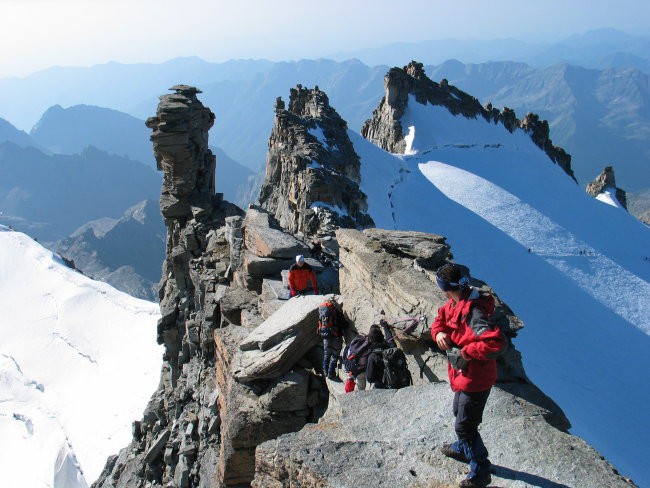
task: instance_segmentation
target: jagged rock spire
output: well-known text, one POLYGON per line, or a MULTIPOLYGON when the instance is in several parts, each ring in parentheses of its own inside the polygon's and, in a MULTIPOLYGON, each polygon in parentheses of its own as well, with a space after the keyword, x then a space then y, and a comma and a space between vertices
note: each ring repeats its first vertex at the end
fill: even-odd
POLYGON ((158 166, 163 172, 163 180, 160 205, 167 229, 167 246, 159 292, 161 316, 157 326, 157 341, 164 346, 160 384, 150 401, 140 421, 134 422, 132 443, 118 455, 110 458, 101 476, 93 486, 97 488, 121 488, 141 486, 171 486, 195 488, 217 478, 219 442, 217 395, 215 391, 214 345, 213 332, 220 324, 220 299, 229 281, 225 275, 229 262, 229 249, 222 229, 226 216, 243 215, 241 209, 223 200, 222 194, 215 194, 215 158, 208 146, 208 131, 213 124, 214 114, 197 99, 198 89, 183 84, 171 88, 175 93, 162 96, 155 116, 148 119, 145 124, 153 131, 151 137, 158 166))
POLYGON ((347 124, 329 104, 328 96, 317 87, 310 89, 298 85, 291 89, 288 109, 280 97, 275 102, 275 122, 269 141, 265 180, 262 186, 259 199, 261 206, 273 214, 282 227, 293 233, 300 232, 306 235, 331 234, 336 227, 365 227, 374 225, 367 213, 366 196, 359 190, 360 174, 360 161, 347 134, 347 124))
POLYGON ((626 192, 616 186, 614 171, 612 166, 606 166, 598 177, 587 185, 586 191, 591 197, 596 197, 608 189, 612 190, 621 206, 627 210, 627 199, 626 192))
POLYGON ((202 92, 196 88, 185 85, 176 85, 171 87, 176 93, 161 96, 156 115, 147 120, 146 124, 153 132, 151 136, 158 169, 163 171, 163 184, 161 196, 161 210, 164 218, 192 217, 192 206, 206 209, 211 205, 215 190, 215 172, 216 160, 208 146, 208 131, 214 123, 215 115, 199 101, 196 95, 202 92))
POLYGON ((575 179, 571 166, 571 156, 561 148, 553 145, 549 135, 548 121, 540 120, 536 114, 529 113, 520 121, 513 110, 506 107, 501 111, 489 104, 485 107, 474 97, 451 85, 444 79, 437 83, 429 79, 425 74, 422 63, 412 61, 403 68, 392 67, 384 77, 385 95, 371 117, 364 123, 361 132, 364 137, 375 144, 392 153, 404 153, 406 145, 401 119, 408 104, 408 95, 414 95, 417 103, 443 106, 454 115, 461 115, 468 118, 483 117, 487 122, 500 123, 511 133, 520 128, 530 135, 533 142, 541 149, 572 178, 575 179))

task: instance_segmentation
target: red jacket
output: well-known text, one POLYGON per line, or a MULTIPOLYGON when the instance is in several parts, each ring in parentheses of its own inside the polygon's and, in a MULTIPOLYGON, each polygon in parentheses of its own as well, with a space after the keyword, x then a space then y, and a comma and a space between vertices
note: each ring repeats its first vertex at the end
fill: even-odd
POLYGON ((439 308, 437 316, 431 328, 431 334, 434 340, 439 332, 447 333, 454 344, 461 349, 463 358, 469 361, 467 366, 460 370, 455 370, 448 364, 448 371, 451 388, 455 391, 477 392, 487 390, 495 384, 497 375, 496 357, 500 354, 506 345, 506 340, 500 329, 489 321, 495 310, 495 302, 492 295, 479 293, 476 288, 468 288, 457 304, 451 299, 439 308))
POLYGON ((311 282, 311 287, 315 294, 319 294, 315 273, 312 268, 308 263, 304 263, 302 267, 294 263, 289 270, 288 281, 292 296, 299 292, 305 292, 309 287, 309 282, 311 282))

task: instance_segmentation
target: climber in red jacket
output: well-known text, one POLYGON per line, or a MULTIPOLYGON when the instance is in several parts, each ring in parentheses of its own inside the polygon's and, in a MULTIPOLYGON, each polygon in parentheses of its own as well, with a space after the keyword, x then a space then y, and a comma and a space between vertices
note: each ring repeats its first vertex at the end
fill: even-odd
POLYGON ((305 294, 310 291, 309 284, 311 284, 311 289, 315 295, 319 294, 316 277, 312 268, 309 264, 305 262, 303 254, 296 256, 296 263, 291 266, 289 270, 288 281, 291 294, 291 298, 299 294, 305 294))
POLYGON ((447 456, 470 464, 470 473, 460 484, 460 488, 484 488, 491 482, 490 470, 491 464, 488 458, 488 452, 479 434, 478 429, 491 388, 495 384, 497 375, 496 359, 506 347, 506 340, 500 329, 489 321, 495 310, 495 302, 492 295, 481 293, 475 288, 469 286, 469 278, 463 275, 460 265, 450 263, 441 267, 436 274, 437 283, 449 300, 438 310, 438 314, 431 328, 431 334, 439 349, 446 352, 449 360, 448 371, 451 388, 455 393, 453 404, 453 412, 456 418, 455 429, 458 439, 455 443, 442 445, 441 452, 447 456))

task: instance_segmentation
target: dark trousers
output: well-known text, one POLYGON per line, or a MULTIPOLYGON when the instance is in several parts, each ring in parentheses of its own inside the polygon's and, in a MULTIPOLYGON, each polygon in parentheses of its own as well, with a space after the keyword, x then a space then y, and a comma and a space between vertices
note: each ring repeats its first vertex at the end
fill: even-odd
POLYGON ((488 458, 488 452, 481 438, 478 427, 482 421, 483 412, 491 390, 490 389, 480 392, 466 392, 460 391, 455 393, 453 404, 453 413, 456 418, 455 425, 455 430, 459 440, 452 446, 459 452, 463 452, 470 462, 470 470, 469 477, 478 476, 483 476, 489 473, 491 464, 488 458))
POLYGON ((323 361, 323 375, 334 375, 336 372, 336 368, 342 346, 342 337, 327 337, 323 339, 324 356, 323 361))

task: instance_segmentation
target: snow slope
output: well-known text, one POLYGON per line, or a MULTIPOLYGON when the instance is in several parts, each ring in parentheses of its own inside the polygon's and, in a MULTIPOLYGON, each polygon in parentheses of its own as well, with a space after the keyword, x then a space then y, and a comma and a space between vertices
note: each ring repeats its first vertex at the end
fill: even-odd
POLYGON ((647 407, 650 403, 650 313, 650 263, 643 259, 650 255, 650 230, 623 210, 591 198, 519 130, 512 135, 502 126, 451 115, 444 107, 423 106, 411 99, 401 124, 408 136, 406 155, 390 155, 351 131, 350 136, 362 161, 362 189, 368 196, 369 212, 378 227, 431 232, 447 236, 456 261, 467 265, 473 274, 488 282, 527 325, 516 340, 531 380, 561 405, 572 423, 572 433, 581 436, 640 486, 650 486, 649 445, 642 439, 650 439, 647 407))
POLYGON ((131 440, 131 422, 139 418, 158 382, 162 350, 156 345, 155 334, 159 310, 156 304, 135 299, 102 283, 96 282, 66 267, 60 259, 27 236, 0 226, 0 381, 0 486, 71 488, 86 487, 98 477, 109 455, 115 454, 131 440))

